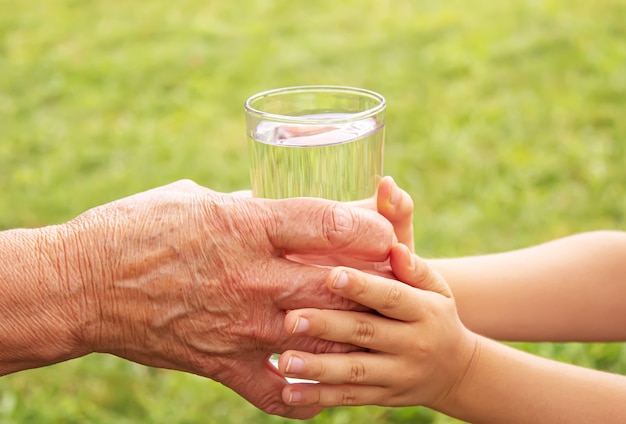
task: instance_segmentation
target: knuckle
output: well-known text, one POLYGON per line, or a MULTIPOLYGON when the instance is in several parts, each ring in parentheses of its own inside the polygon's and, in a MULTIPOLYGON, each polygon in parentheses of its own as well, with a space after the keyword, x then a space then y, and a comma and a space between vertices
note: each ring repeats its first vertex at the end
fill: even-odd
POLYGON ((355 394, 351 391, 351 390, 347 389, 343 391, 342 391, 340 395, 339 404, 343 406, 351 406, 356 404, 357 398, 355 394))
POLYGON ((416 338, 418 339, 412 341, 409 345, 409 347, 414 354, 415 358, 422 358, 422 359, 431 357, 433 352, 434 348, 430 340, 420 338, 416 338))
POLYGON ((286 405, 279 399, 278 399, 276 395, 272 393, 267 393, 262 396, 261 399, 256 402, 257 407, 262 410, 268 414, 275 415, 283 415, 286 413, 287 409, 286 405))
POLYGON ((333 204, 326 207, 323 213, 322 221, 323 229, 323 235, 331 246, 340 247, 349 244, 351 240, 346 240, 346 236, 349 234, 355 220, 351 213, 348 209, 337 204, 333 204))
POLYGON ((390 284, 386 289, 384 296, 382 300, 382 308, 386 310, 391 309, 397 307, 400 302, 402 297, 402 293, 399 286, 396 284, 390 284))
POLYGON ((348 379, 350 383, 360 383, 365 381, 366 373, 366 369, 363 363, 359 361, 356 361, 351 364, 348 379))
POLYGON ((364 320, 360 320, 355 323, 355 327, 353 333, 352 332, 356 344, 366 344, 370 342, 374 338, 375 334, 375 329, 372 323, 364 320))
POLYGON ((180 179, 172 184, 180 187, 195 187, 198 185, 193 180, 189 179, 180 179))

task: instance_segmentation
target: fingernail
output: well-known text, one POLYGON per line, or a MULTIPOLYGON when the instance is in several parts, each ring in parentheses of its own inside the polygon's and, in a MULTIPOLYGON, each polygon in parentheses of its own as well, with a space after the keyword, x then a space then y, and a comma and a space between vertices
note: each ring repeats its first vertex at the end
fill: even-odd
POLYGON ((302 393, 298 391, 291 391, 289 395, 288 402, 289 403, 296 403, 301 401, 302 397, 302 393))
POLYGON ((341 289, 347 286, 349 279, 347 273, 343 271, 340 271, 334 280, 332 286, 335 289, 341 289))
POLYGON ((307 331, 309 329, 310 325, 308 319, 307 319, 303 317, 297 317, 296 321, 292 330, 292 334, 302 333, 307 331))
POLYGON ((302 372, 304 369, 304 361, 300 358, 296 356, 291 356, 289 359, 285 369, 286 373, 291 374, 296 374, 302 372))

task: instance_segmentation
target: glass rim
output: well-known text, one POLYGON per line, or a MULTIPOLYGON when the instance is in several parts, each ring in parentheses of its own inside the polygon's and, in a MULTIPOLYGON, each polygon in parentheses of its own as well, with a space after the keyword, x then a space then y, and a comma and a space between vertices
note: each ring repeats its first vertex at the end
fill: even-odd
POLYGON ((244 104, 245 111, 258 116, 265 120, 277 121, 289 123, 324 124, 343 123, 363 119, 377 114, 384 110, 386 106, 386 100, 382 95, 374 91, 362 88, 346 86, 322 85, 304 85, 279 88, 262 91, 249 97, 244 104), (318 119, 308 117, 304 120, 302 116, 290 115, 285 115, 263 111, 252 106, 252 103, 260 99, 268 97, 291 93, 308 93, 323 92, 334 92, 352 94, 372 98, 378 101, 378 104, 364 111, 350 114, 345 116, 334 118, 327 117, 318 119))

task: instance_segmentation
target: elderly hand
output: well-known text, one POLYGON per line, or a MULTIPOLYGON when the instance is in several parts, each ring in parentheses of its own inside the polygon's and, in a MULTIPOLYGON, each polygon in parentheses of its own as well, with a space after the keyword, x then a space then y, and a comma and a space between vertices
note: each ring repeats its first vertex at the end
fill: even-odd
MULTIPOLYGON (((385 176, 379 183, 375 201, 368 200, 349 203, 366 209, 375 210, 384 217, 392 224, 397 242, 405 245, 412 253, 414 249, 413 215, 414 207, 413 200, 407 192, 399 188, 391 177, 385 176)), ((381 262, 364 261, 338 254, 329 255, 325 254, 290 255, 289 259, 302 263, 316 264, 327 266, 345 266, 392 278, 393 274, 387 261, 381 262)), ((250 191, 242 191, 234 193, 239 196, 250 196, 250 191)))
MULTIPOLYGON (((392 224, 374 212, 320 199, 263 200, 220 194, 186 180, 93 208, 66 224, 47 228, 40 246, 48 246, 43 254, 53 266, 67 295, 57 306, 47 294, 33 293, 28 303, 47 302, 51 315, 64 316, 77 344, 61 355, 66 359, 91 352, 106 352, 146 365, 180 370, 212 378, 225 384, 268 413, 298 418, 311 417, 321 410, 316 407, 294 407, 285 405, 279 396, 286 382, 267 361, 271 353, 294 349, 317 352, 344 351, 346 346, 302 336, 292 337, 283 331, 285 310, 304 307, 331 309, 348 307, 348 301, 329 292, 324 284, 329 272, 328 268, 291 262, 284 257, 289 254, 339 254, 367 261, 384 261, 389 254, 393 237, 392 224)), ((39 366, 55 362, 50 353, 41 363, 27 366, 39 366)), ((7 328, 12 325, 11 321, 2 323, 7 328)), ((39 275, 41 282, 49 277, 39 275)))

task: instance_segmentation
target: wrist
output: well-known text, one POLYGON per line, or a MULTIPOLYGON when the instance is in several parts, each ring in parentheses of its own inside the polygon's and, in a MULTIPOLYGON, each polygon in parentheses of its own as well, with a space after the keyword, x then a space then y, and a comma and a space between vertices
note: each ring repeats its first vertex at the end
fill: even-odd
POLYGON ((3 293, 0 297, 0 338, 5 348, 0 353, 0 374, 4 374, 48 365, 81 356, 87 353, 82 346, 80 336, 82 291, 79 282, 73 275, 73 266, 69 260, 65 242, 67 235, 63 226, 54 226, 35 229, 23 229, 7 231, 0 234, 0 248, 3 258, 0 268, 0 284, 3 293))
POLYGON ((484 358, 484 350, 489 348, 489 340, 482 336, 468 331, 468 335, 465 352, 461 361, 462 366, 454 372, 455 379, 443 396, 431 405, 425 405, 431 408, 451 416, 464 419, 466 414, 465 405, 468 398, 472 398, 476 389, 475 384, 476 375, 484 358))
POLYGON ((54 248, 57 264, 56 268, 60 283, 68 295, 68 315, 73 318, 72 332, 78 342, 77 348, 85 353, 82 354, 107 351, 103 346, 103 317, 105 306, 102 301, 103 295, 110 282, 111 265, 105 260, 109 255, 106 250, 107 242, 114 237, 106 232, 106 223, 93 218, 88 212, 71 221, 55 227, 50 227, 51 231, 49 235, 51 244, 54 248))
POLYGON ((56 346, 58 350, 57 355, 60 360, 65 360, 91 353, 84 341, 83 330, 88 318, 86 279, 87 275, 81 266, 79 253, 80 245, 76 233, 69 223, 41 228, 37 232, 38 246, 37 253, 42 264, 37 283, 46 288, 47 298, 43 299, 42 304, 57 318, 51 322, 55 327, 52 334, 57 341, 56 346))

